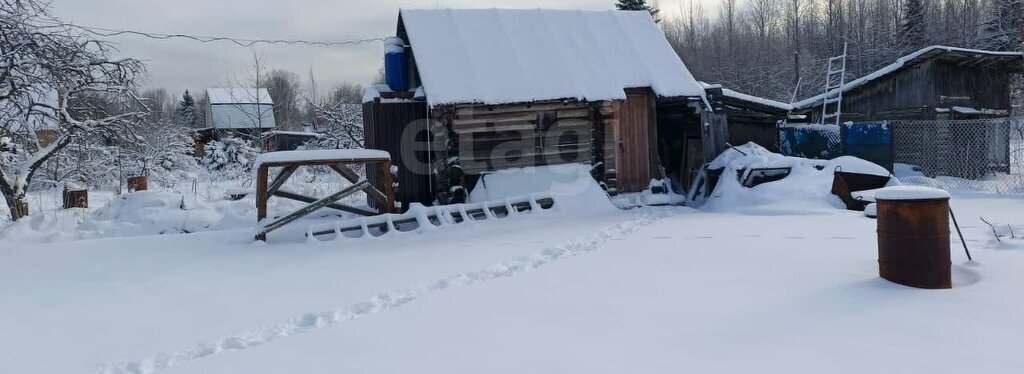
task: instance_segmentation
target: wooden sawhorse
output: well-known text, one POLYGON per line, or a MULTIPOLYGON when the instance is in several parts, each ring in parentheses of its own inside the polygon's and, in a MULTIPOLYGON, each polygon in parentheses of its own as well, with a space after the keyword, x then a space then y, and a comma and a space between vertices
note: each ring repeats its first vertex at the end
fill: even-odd
POLYGON ((258 229, 256 236, 257 240, 265 241, 268 233, 324 207, 366 216, 395 212, 394 192, 392 182, 390 156, 384 151, 348 150, 334 151, 298 151, 274 152, 262 155, 257 160, 256 198, 258 229), (324 198, 315 198, 280 189, 291 175, 300 167, 312 167, 314 166, 327 166, 352 184, 324 198), (309 204, 293 212, 266 222, 268 211, 268 200, 272 196, 299 201, 309 204), (363 191, 377 205, 377 211, 338 203, 338 201, 359 191, 363 191), (362 179, 348 165, 365 164, 367 175, 375 168, 381 175, 384 189, 383 192, 372 186, 366 179, 362 179), (270 168, 282 168, 272 182, 268 180, 270 168))

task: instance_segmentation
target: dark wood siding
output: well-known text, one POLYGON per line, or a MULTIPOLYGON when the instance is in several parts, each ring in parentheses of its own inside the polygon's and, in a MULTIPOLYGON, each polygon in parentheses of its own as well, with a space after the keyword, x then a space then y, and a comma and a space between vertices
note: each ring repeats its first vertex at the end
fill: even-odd
POLYGON ((466 175, 478 175, 492 171, 511 168, 572 163, 592 164, 594 155, 592 150, 594 123, 592 108, 585 103, 573 102, 549 102, 528 104, 495 106, 477 105, 459 105, 454 108, 454 115, 448 120, 457 147, 460 166, 466 175))
POLYGON ((935 87, 932 107, 945 107, 956 105, 978 108, 997 109, 1010 109, 1010 79, 1005 70, 993 68, 964 68, 951 63, 935 63, 933 67, 933 79, 935 87), (943 97, 947 98, 945 102, 940 101, 943 97))
POLYGON ((677 98, 667 99, 663 98, 657 102, 657 127, 659 138, 659 159, 666 171, 681 190, 686 188, 690 183, 695 170, 699 169, 704 162, 703 155, 703 143, 701 137, 701 126, 700 116, 688 100, 684 98, 677 98))
MULTIPOLYGON (((860 88, 844 94, 843 101, 843 120, 864 120, 877 118, 881 116, 889 119, 906 118, 917 118, 928 115, 929 110, 934 104, 934 82, 932 78, 932 62, 926 62, 922 64, 903 69, 896 73, 876 80, 860 88)), ((933 109, 930 115, 934 115, 933 109)))
MULTIPOLYGON (((431 189, 428 158, 428 137, 427 130, 429 126, 426 103, 414 101, 396 102, 376 102, 363 103, 364 146, 369 149, 387 150, 391 155, 393 165, 399 167, 395 181, 396 185, 396 200, 402 203, 403 211, 411 203, 416 202, 429 205, 434 199, 431 189)), ((369 179, 374 186, 382 190, 382 177, 370 172, 369 179)))
MULTIPOLYGON (((843 97, 842 121, 889 120, 928 120, 937 118, 936 108, 950 108, 956 106, 1010 111, 1010 81, 1017 68, 1009 63, 996 61, 991 58, 938 57, 921 61, 846 92, 843 97)), ((813 122, 820 118, 821 107, 820 103, 805 109, 813 122)))

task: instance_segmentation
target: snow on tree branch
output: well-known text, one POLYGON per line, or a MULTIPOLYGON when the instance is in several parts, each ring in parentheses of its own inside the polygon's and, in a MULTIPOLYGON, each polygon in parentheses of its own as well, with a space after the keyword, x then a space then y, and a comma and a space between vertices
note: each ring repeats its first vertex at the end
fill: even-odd
POLYGON ((135 137, 130 125, 140 120, 147 110, 145 105, 139 105, 133 93, 138 78, 145 73, 143 64, 138 60, 127 58, 111 59, 112 48, 104 41, 93 39, 66 25, 50 14, 48 4, 38 0, 0 0, 0 135, 11 140, 0 158, 0 189, 11 211, 13 220, 28 215, 26 190, 34 174, 41 165, 79 136, 135 137), (98 97, 121 106, 117 108, 90 105, 98 97), (143 110, 123 110, 132 107, 143 110))

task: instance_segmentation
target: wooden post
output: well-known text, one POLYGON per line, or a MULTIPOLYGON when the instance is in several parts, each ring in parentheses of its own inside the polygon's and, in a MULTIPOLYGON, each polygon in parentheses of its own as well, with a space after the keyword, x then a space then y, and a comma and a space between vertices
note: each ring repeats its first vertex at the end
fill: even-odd
POLYGON ((395 207, 395 199, 394 190, 391 172, 391 161, 384 161, 380 163, 383 173, 383 179, 386 198, 386 204, 383 209, 382 213, 392 213, 396 212, 395 207))
POLYGON ((148 189, 148 178, 145 176, 137 176, 135 177, 129 177, 127 180, 127 188, 128 192, 144 191, 148 189))
MULTIPOLYGON (((268 193, 268 182, 269 166, 261 165, 257 172, 256 198, 257 210, 257 222, 260 223, 267 217, 267 208, 269 196, 268 193)), ((261 232, 256 235, 256 240, 265 241, 266 239, 266 232, 261 232)))

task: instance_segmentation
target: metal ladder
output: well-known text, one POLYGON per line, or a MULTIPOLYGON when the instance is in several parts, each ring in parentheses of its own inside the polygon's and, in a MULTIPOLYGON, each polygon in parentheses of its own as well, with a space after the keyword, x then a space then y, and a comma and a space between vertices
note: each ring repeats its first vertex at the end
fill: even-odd
POLYGON ((847 44, 844 43, 843 55, 829 58, 827 70, 821 115, 821 124, 826 124, 830 119, 834 118, 834 124, 838 125, 840 121, 842 98, 842 88, 845 84, 845 74, 847 51, 847 44), (828 109, 830 105, 834 105, 834 111, 830 113, 828 109))

